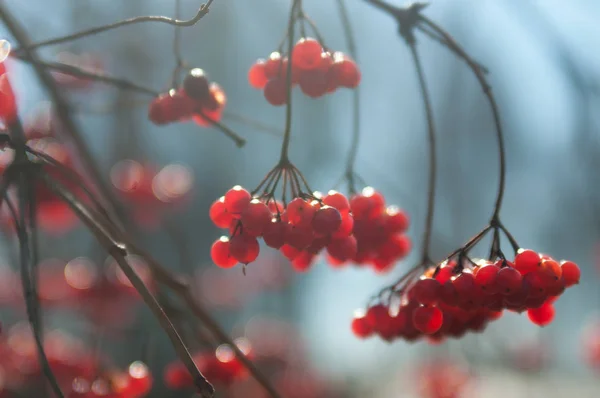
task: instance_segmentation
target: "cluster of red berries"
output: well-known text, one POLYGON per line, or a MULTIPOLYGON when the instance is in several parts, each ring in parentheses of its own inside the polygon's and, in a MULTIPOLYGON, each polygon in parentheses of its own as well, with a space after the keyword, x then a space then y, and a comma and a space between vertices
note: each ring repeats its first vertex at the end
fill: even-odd
POLYGON ((249 192, 237 185, 212 204, 209 217, 218 228, 229 228, 230 238, 223 236, 214 243, 211 249, 211 256, 217 266, 228 269, 239 263, 248 264, 257 258, 260 250, 258 238, 262 237, 267 246, 280 250, 292 263, 295 270, 304 271, 310 267, 318 254, 326 248, 330 264, 337 266, 350 262, 361 264, 372 264, 377 271, 387 270, 394 262, 407 255, 410 250, 410 240, 403 233, 408 226, 408 216, 395 208, 386 208, 383 196, 371 188, 367 188, 360 194, 352 196, 349 200, 340 192, 330 191, 326 196, 316 193, 306 199, 295 197, 284 209, 281 203, 253 198, 249 192))
POLYGON ((191 119, 199 125, 203 127, 208 127, 221 120, 223 111, 227 102, 227 98, 222 88, 215 82, 210 83, 203 70, 199 68, 195 68, 190 71, 184 79, 182 87, 178 89, 172 89, 167 93, 161 94, 152 101, 149 106, 149 118, 155 125, 163 125, 175 122, 180 122, 187 121, 191 119))
POLYGON ((416 281, 400 292, 403 303, 396 309, 380 304, 370 307, 366 313, 355 317, 352 322, 352 330, 356 336, 365 337, 376 334, 387 340, 401 338, 411 341, 427 335, 432 341, 439 341, 446 337, 459 338, 468 331, 483 331, 489 322, 500 317, 505 309, 517 312, 526 311, 531 322, 540 326, 548 325, 554 318, 553 302, 569 287, 579 282, 580 274, 579 268, 574 262, 566 261, 559 263, 550 257, 531 250, 520 249, 513 262, 502 260, 494 262, 483 260, 472 268, 466 268, 464 264, 459 264, 455 261, 446 261, 439 266, 428 270, 416 281))
MULTIPOLYGON (((218 347, 215 351, 202 351, 195 353, 192 357, 196 365, 202 374, 213 384, 225 385, 229 385, 236 381, 242 380, 247 378, 248 374, 246 369, 236 356, 234 351, 230 346, 223 344, 218 347)), ((175 390, 191 388, 194 386, 194 381, 189 372, 182 362, 177 361, 167 365, 164 375, 164 380, 167 387, 175 390)), ((249 342, 245 339, 236 339, 235 344, 246 357, 252 357, 252 352, 249 342)))
POLYGON ((134 160, 128 159, 119 162, 112 167, 110 174, 110 178, 114 186, 125 200, 132 205, 132 214, 137 223, 149 228, 156 227, 160 224, 162 213, 168 208, 179 208, 189 199, 194 180, 193 175, 188 167, 178 164, 170 164, 157 171, 157 168, 149 164, 142 164, 134 160))
MULTIPOLYGON (((313 98, 317 98, 329 93, 333 93, 339 87, 356 88, 360 82, 361 75, 357 65, 352 59, 342 52, 336 52, 332 53, 324 49, 317 39, 310 38, 301 38, 294 46, 292 55, 291 76, 291 82, 293 86, 298 84, 305 95, 313 98)), ((267 60, 260 59, 253 64, 249 71, 248 77, 249 83, 252 87, 262 90, 267 101, 272 105, 279 106, 287 103, 287 86, 288 56, 282 56, 279 52, 273 52, 267 60)))

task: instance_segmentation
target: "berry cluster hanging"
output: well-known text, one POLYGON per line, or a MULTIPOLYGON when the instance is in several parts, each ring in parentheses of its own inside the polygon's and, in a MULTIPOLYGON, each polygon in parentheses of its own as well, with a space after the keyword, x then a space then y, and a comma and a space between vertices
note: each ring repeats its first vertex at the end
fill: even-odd
POLYGON ((288 203, 277 201, 268 195, 253 197, 251 193, 238 185, 214 202, 210 209, 210 218, 217 227, 229 229, 230 235, 219 238, 212 246, 211 257, 218 267, 229 268, 239 263, 248 264, 258 257, 260 247, 258 239, 262 238, 267 246, 280 250, 292 263, 295 270, 304 271, 308 269, 322 250, 326 248, 328 263, 337 267, 350 262, 363 266, 370 265, 378 272, 388 271, 394 263, 407 255, 411 247, 410 239, 404 233, 410 224, 407 215, 395 206, 386 207, 383 195, 370 187, 348 199, 345 195, 336 191, 330 191, 324 196, 317 192, 310 195, 303 194, 295 197, 288 203))
POLYGON ((283 55, 278 51, 271 53, 267 60, 260 59, 255 62, 250 69, 248 75, 249 84, 254 88, 263 90, 265 98, 271 105, 278 106, 287 104, 287 71, 291 69, 291 86, 299 85, 302 92, 312 98, 319 98, 326 94, 335 92, 339 88, 345 87, 352 89, 356 88, 360 83, 361 75, 357 65, 349 56, 339 51, 331 52, 324 48, 318 40, 310 37, 303 37, 293 46, 292 65, 288 66, 288 57, 283 55))
POLYGON ((149 106, 148 115, 149 119, 156 125, 163 125, 176 122, 183 122, 191 119, 200 126, 207 127, 221 120, 223 112, 227 102, 227 98, 221 86, 215 82, 210 82, 202 69, 198 68, 194 68, 186 75, 182 87, 169 90, 169 92, 161 94, 152 101, 149 106))
POLYGON ((540 326, 547 326, 554 318, 554 303, 567 287, 579 283, 580 271, 575 263, 568 261, 558 262, 549 256, 529 250, 520 249, 512 262, 502 258, 496 261, 481 260, 475 261, 462 256, 444 262, 423 272, 415 282, 408 278, 407 282, 391 293, 399 304, 395 305, 391 299, 387 305, 382 303, 370 307, 366 312, 358 314, 352 322, 352 331, 359 337, 366 337, 375 334, 387 340, 399 338, 412 341, 424 336, 436 342, 447 337, 459 338, 469 331, 482 332, 489 322, 499 318, 504 310, 520 313, 526 311, 531 322, 540 326))

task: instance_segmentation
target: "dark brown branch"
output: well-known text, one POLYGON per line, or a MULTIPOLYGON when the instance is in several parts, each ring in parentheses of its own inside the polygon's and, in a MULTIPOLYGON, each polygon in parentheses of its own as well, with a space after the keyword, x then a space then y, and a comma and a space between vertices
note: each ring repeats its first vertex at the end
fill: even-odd
POLYGON ((214 394, 214 388, 199 371, 191 355, 170 319, 153 295, 127 261, 125 257, 127 253, 126 247, 115 228, 111 227, 108 220, 100 213, 88 208, 77 200, 63 185, 41 172, 41 177, 46 186, 70 206, 71 208, 87 226, 106 251, 114 258, 121 269, 153 313, 169 337, 174 348, 194 379, 197 388, 202 397, 211 398, 214 394))

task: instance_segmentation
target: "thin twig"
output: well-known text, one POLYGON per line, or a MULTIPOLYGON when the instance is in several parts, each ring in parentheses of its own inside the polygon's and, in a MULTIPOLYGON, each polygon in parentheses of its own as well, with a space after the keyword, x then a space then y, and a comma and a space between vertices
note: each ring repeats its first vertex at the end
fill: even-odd
POLYGON ((97 82, 103 83, 121 89, 129 90, 153 96, 157 96, 160 94, 155 90, 141 86, 125 79, 113 77, 105 74, 100 73, 90 72, 76 66, 58 62, 50 62, 39 60, 33 60, 25 55, 19 55, 11 54, 15 58, 30 63, 34 62, 47 69, 53 70, 72 76, 84 79, 88 79, 97 82))
POLYGON ((209 12, 209 8, 214 0, 208 0, 207 4, 202 4, 195 16, 188 20, 180 20, 163 16, 141 16, 128 19, 111 24, 101 26, 64 36, 35 43, 22 43, 22 47, 12 50, 16 53, 26 53, 30 50, 45 46, 53 45, 61 43, 76 40, 88 36, 104 32, 125 26, 135 24, 148 22, 163 23, 179 27, 189 27, 194 25, 209 12))
MULTIPOLYGON (((352 113, 353 121, 353 128, 350 148, 346 165, 345 176, 348 182, 350 194, 353 194, 357 192, 355 181, 355 164, 359 146, 360 132, 360 97, 359 86, 353 90, 353 109, 352 113)), ((337 0, 338 7, 342 21, 344 33, 350 54, 354 61, 358 63, 358 57, 355 40, 347 8, 344 0, 337 0)))
POLYGON ((498 220, 502 204, 505 188, 506 167, 504 135, 501 123, 498 106, 492 92, 491 87, 485 76, 485 71, 481 69, 478 63, 474 61, 458 43, 454 39, 451 35, 438 25, 423 15, 419 15, 419 20, 424 24, 430 27, 444 38, 444 42, 449 49, 460 58, 464 60, 477 79, 489 103, 493 116, 497 139, 498 143, 500 167, 498 191, 493 213, 491 218, 494 222, 498 220))
POLYGON ((434 215, 436 176, 437 167, 436 150, 436 141, 435 126, 432 108, 421 61, 416 47, 416 43, 413 40, 409 45, 416 70, 426 115, 428 132, 429 164, 428 189, 427 192, 427 208, 421 260, 421 264, 428 265, 432 263, 430 255, 430 246, 434 215))

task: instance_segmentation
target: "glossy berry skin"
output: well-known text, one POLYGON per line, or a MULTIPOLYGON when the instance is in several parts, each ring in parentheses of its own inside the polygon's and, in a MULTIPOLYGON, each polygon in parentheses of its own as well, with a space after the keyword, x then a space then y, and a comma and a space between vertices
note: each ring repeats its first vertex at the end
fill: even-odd
POLYGON ((224 197, 224 201, 227 211, 235 217, 239 218, 241 214, 246 208, 249 204, 251 200, 251 194, 245 189, 238 185, 228 190, 224 197))
POLYGON ((497 278, 500 268, 495 265, 485 265, 480 268, 475 276, 475 284, 479 286, 485 294, 494 294, 498 292, 498 287, 496 283, 497 278))
POLYGON ((183 84, 183 88, 187 96, 195 100, 200 101, 204 100, 209 97, 209 81, 205 73, 202 69, 198 68, 194 68, 188 73, 184 79, 183 84))
POLYGON ((253 198, 241 214, 241 219, 244 234, 247 234, 253 236, 262 236, 265 229, 271 221, 272 217, 272 214, 267 205, 256 199, 253 198))
POLYGON ((226 200, 224 196, 214 202, 211 206, 209 212, 209 216, 211 220, 217 227, 222 228, 228 228, 231 224, 233 217, 227 210, 224 200, 226 200))
POLYGON ((336 52, 333 56, 334 61, 330 72, 333 76, 336 85, 340 87, 355 88, 359 85, 361 79, 361 75, 356 63, 343 53, 336 52))
POLYGON ((442 327, 443 321, 443 313, 439 308, 435 307, 429 307, 423 306, 415 309, 412 316, 413 324, 415 328, 425 334, 432 334, 438 331, 442 327))
POLYGON ((231 268, 235 266, 239 261, 231 254, 230 247, 230 242, 227 237, 223 236, 214 242, 211 248, 211 257, 213 262, 218 266, 222 268, 231 268))
POLYGON ((305 227, 311 225, 312 221, 317 209, 313 206, 307 201, 301 198, 294 198, 288 205, 286 212, 288 218, 289 224, 296 226, 303 226, 305 227))
POLYGON ((435 279, 429 278, 421 278, 413 285, 409 292, 409 297, 419 303, 425 305, 430 305, 434 304, 438 301, 440 296, 441 286, 439 282, 435 279))
POLYGON ((258 256, 259 252, 259 243, 255 237, 243 234, 239 234, 234 236, 230 240, 230 244, 229 248, 231 256, 235 258, 238 261, 243 264, 248 264, 256 260, 258 256))
POLYGON ((318 68, 321 63, 321 55, 323 51, 321 44, 316 40, 312 38, 301 38, 295 45, 293 49, 293 54, 292 61, 293 67, 304 70, 312 70, 318 68))
POLYGON ((354 335, 359 338, 367 338, 373 334, 373 330, 368 323, 365 316, 359 316, 352 319, 351 328, 354 335))
POLYGON ((546 326, 552 322, 555 316, 555 312, 554 308, 552 304, 545 303, 538 308, 530 309, 526 312, 531 322, 539 326, 546 326))
POLYGON ((274 218, 266 225, 263 231, 263 239, 266 245, 272 248, 279 249, 285 244, 285 240, 286 224, 274 218))
POLYGON ((540 259, 539 254, 532 250, 520 249, 518 253, 515 258, 514 264, 516 269, 524 275, 524 274, 535 271, 539 265, 541 260, 540 259))
POLYGON ((259 59, 252 65, 248 73, 248 80, 250 85, 254 88, 259 89, 263 89, 267 83, 268 79, 265 68, 266 64, 265 60, 259 59))
POLYGON ((514 268, 510 267, 504 267, 499 270, 496 279, 496 284, 497 284, 499 293, 507 296, 513 294, 521 289, 522 281, 522 277, 519 271, 514 268))
POLYGON ((340 227, 342 223, 342 217, 339 211, 332 207, 328 206, 324 206, 316 211, 312 220, 312 226, 314 233, 320 236, 327 236, 332 234, 336 232, 340 227))
POLYGON ((580 268, 574 263, 569 261, 566 261, 561 264, 562 273, 562 277, 567 287, 572 286, 579 283, 580 278, 581 274, 580 268))
POLYGON ((350 205, 349 201, 347 197, 341 193, 332 190, 328 192, 328 194, 322 199, 324 204, 332 207, 338 210, 341 214, 350 213, 350 205))
POLYGON ((327 246, 327 250, 328 254, 337 260, 343 262, 347 261, 351 259, 356 255, 358 248, 356 238, 353 236, 348 236, 344 238, 333 239, 327 246))

